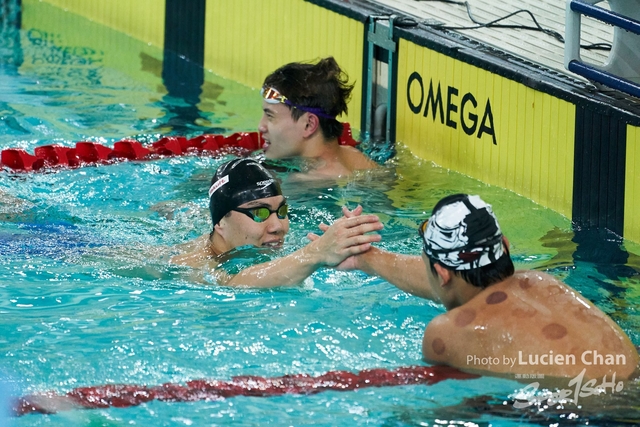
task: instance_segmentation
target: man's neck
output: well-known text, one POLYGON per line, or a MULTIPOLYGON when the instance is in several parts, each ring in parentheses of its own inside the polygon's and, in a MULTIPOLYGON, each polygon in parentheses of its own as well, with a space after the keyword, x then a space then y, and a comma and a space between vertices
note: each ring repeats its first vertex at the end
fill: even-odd
POLYGON ((460 277, 454 275, 452 279, 454 281, 455 291, 455 299, 458 307, 459 306, 463 305, 474 298, 485 289, 475 286, 467 282, 460 277))
POLYGON ((208 242, 207 249, 210 257, 216 257, 223 253, 228 251, 232 248, 228 248, 228 244, 226 242, 218 233, 212 232, 209 237, 208 242))
POLYGON ((310 161, 309 162, 311 168, 308 172, 312 174, 317 174, 321 176, 326 176, 335 177, 343 175, 348 175, 352 172, 346 163, 341 148, 337 139, 327 141, 320 135, 315 135, 304 143, 305 148, 300 156, 310 161))
POLYGON ((301 157, 324 160, 325 162, 334 161, 339 157, 340 151, 340 146, 337 138, 326 140, 321 132, 316 132, 303 142, 303 149, 301 155, 301 157))

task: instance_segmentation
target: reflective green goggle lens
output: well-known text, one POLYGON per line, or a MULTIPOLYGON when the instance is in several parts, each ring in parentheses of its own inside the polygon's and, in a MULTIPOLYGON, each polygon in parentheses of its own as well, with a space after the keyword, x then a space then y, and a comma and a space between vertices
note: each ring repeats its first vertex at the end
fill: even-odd
POLYGON ((271 214, 276 213, 279 219, 285 219, 288 214, 288 205, 283 204, 276 210, 272 210, 267 207, 263 207, 250 209, 238 208, 232 210, 242 213, 246 215, 255 221, 259 223, 265 221, 269 218, 271 214))
POLYGON ((281 205, 277 210, 273 211, 266 207, 259 208, 251 210, 254 218, 253 217, 254 221, 258 222, 262 222, 267 220, 272 213, 276 213, 279 219, 286 219, 288 212, 288 205, 281 205))

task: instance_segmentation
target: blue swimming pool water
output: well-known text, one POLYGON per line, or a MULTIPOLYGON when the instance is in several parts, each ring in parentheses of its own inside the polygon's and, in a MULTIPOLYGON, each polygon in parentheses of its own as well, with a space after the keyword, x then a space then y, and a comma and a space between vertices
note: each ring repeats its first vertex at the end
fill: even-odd
MULTIPOLYGON (((50 391, 64 393, 77 387, 117 383, 155 385, 204 378, 228 380, 237 375, 279 376, 302 373, 316 376, 332 370, 356 371, 421 364, 421 335, 428 321, 445 310, 440 305, 409 296, 384 281, 356 272, 319 271, 299 287, 264 290, 222 288, 207 281, 206 275, 166 263, 175 246, 210 230, 205 192, 215 167, 229 157, 182 157, 37 173, 0 172, 0 372, 16 395, 50 391)), ((0 149, 22 147, 31 152, 35 146, 53 143, 68 145, 87 139, 108 145, 127 136, 150 142, 166 134, 228 133, 254 130, 261 114, 257 91, 208 73, 199 102, 193 105, 178 96, 168 96, 159 73, 147 73, 139 82, 128 67, 107 66, 111 53, 87 42, 85 49, 69 49, 63 61, 57 54, 69 35, 36 28, 18 30, 4 27, 0 41, 0 149)), ((286 172, 279 172, 291 205, 291 231, 285 251, 300 247, 319 222, 335 220, 343 203, 353 207, 359 203, 385 221, 382 247, 407 254, 421 251, 415 228, 442 196, 461 191, 478 194, 492 203, 511 244, 517 267, 544 269, 560 276, 608 313, 640 344, 638 262, 636 246, 612 237, 573 231, 568 220, 519 196, 417 160, 399 145, 398 156, 376 171, 345 180, 315 184, 294 183, 286 172)), ((31 415, 10 419, 14 426, 234 425, 401 426, 563 424, 575 412, 581 425, 620 425, 612 419, 632 413, 617 405, 598 411, 568 409, 534 414, 505 407, 501 401, 522 385, 506 379, 482 378, 464 381, 444 381, 432 386, 379 387, 347 392, 327 392, 309 396, 245 397, 186 403, 152 402, 135 407, 66 411, 53 415, 31 415)), ((124 39, 120 42, 146 53, 122 60, 138 72, 162 57, 161 52, 76 17, 78 27, 124 39)))

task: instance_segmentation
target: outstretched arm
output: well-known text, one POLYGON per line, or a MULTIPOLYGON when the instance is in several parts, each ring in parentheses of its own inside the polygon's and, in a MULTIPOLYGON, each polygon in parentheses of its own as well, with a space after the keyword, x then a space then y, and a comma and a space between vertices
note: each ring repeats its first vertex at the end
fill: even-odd
POLYGON ((399 254, 372 247, 369 251, 354 256, 354 267, 370 275, 374 275, 380 277, 402 290, 413 295, 427 299, 436 300, 438 299, 432 290, 428 279, 426 267, 420 256, 399 254))
POLYGON ((268 287, 295 285, 299 284, 319 268, 336 266, 349 257, 370 250, 372 242, 380 241, 380 234, 366 234, 384 228, 376 215, 364 215, 356 217, 339 219, 330 226, 326 226, 325 233, 302 248, 287 256, 271 261, 250 267, 233 276, 220 272, 214 274, 219 283, 228 286, 268 287))
MULTIPOLYGON (((380 249, 372 246, 368 251, 364 251, 346 259, 335 268, 346 270, 360 270, 370 275, 378 276, 406 292, 422 298, 434 300, 438 299, 432 290, 428 280, 427 269, 420 256, 398 254, 380 249)), ((345 218, 354 218, 362 215, 362 207, 359 205, 352 211, 343 206, 343 213, 345 218)), ((320 237, 311 233, 307 236, 312 241, 320 237)), ((321 223, 320 228, 324 231, 327 226, 321 223)))

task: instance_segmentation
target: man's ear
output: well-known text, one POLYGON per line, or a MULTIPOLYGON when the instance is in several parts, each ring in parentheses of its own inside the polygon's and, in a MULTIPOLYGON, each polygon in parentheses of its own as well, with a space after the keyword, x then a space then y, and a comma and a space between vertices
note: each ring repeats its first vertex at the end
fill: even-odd
POLYGON ((441 265, 435 262, 434 267, 438 275, 442 280, 442 285, 446 285, 451 279, 452 275, 451 271, 445 268, 441 265))
POLYGON ((502 239, 503 243, 507 250, 508 251, 510 251, 510 244, 507 238, 503 235, 502 239))
POLYGON ((222 222, 224 218, 219 222, 219 223, 215 225, 213 231, 214 229, 215 234, 217 234, 223 237, 224 237, 225 231, 224 227, 223 227, 219 224, 222 222))
POLYGON ((304 137, 308 137, 314 134, 319 127, 320 126, 318 117, 314 114, 308 113, 306 113, 304 117, 305 120, 304 137))

